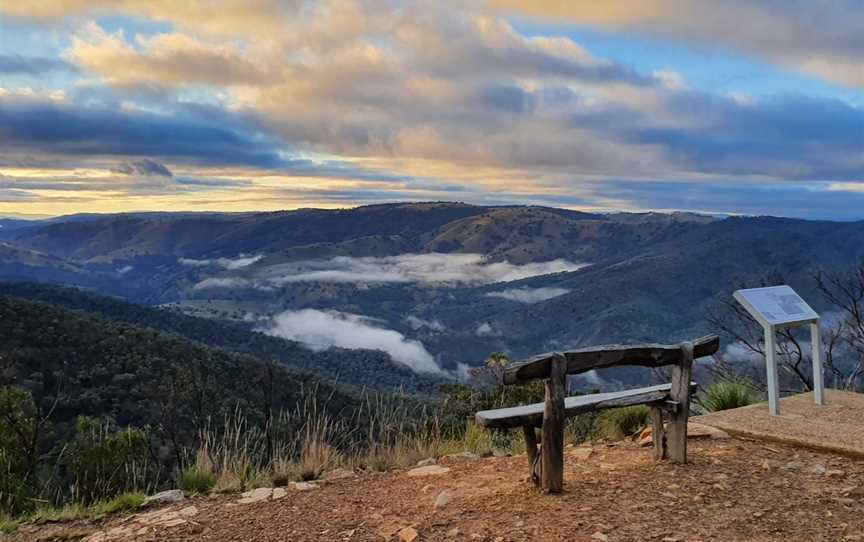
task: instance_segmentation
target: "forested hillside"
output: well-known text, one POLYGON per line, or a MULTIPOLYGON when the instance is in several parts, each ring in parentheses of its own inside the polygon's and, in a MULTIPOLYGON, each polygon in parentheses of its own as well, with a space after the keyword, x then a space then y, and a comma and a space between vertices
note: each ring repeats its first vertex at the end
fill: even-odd
POLYGON ((189 316, 173 311, 139 305, 114 298, 98 295, 75 288, 23 282, 0 282, 0 295, 4 295, 46 303, 80 312, 93 314, 112 322, 128 324, 172 334, 206 345, 253 356, 261 360, 273 361, 290 369, 314 374, 327 382, 337 382, 357 389, 367 388, 390 392, 400 390, 424 394, 434 393, 443 380, 435 376, 417 374, 405 367, 394 363, 385 352, 371 350, 334 348, 322 351, 313 351, 296 342, 253 331, 241 325, 223 321, 189 316))
POLYGON ((252 422, 262 422, 273 412, 294 409, 307 392, 313 391, 327 400, 322 402, 333 415, 338 416, 357 407, 360 397, 353 392, 276 364, 267 364, 251 356, 232 353, 191 342, 181 337, 62 309, 43 303, 23 300, 0 295, 0 386, 13 386, 30 391, 41 413, 49 416, 50 430, 41 435, 40 449, 45 454, 69 436, 75 421, 80 416, 108 418, 117 426, 151 427, 156 430, 168 456, 174 456, 174 448, 192 444, 200 427, 211 419, 218 423, 225 415, 240 409, 252 422))

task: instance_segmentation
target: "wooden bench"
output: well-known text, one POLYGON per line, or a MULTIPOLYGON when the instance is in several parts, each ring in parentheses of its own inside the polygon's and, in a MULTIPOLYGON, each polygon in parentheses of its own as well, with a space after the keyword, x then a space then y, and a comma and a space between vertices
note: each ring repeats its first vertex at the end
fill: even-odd
POLYGON ((629 346, 611 345, 585 348, 569 352, 544 354, 507 366, 502 374, 504 385, 520 384, 539 379, 545 379, 545 402, 536 404, 478 412, 475 417, 478 424, 491 429, 523 428, 532 481, 550 493, 561 492, 563 485, 564 419, 581 413, 619 407, 644 404, 650 407, 655 457, 686 464, 687 428, 690 396, 696 386, 691 381, 693 359, 714 354, 719 348, 719 337, 713 335, 675 345, 650 344, 629 346), (628 366, 652 367, 672 366, 672 382, 668 384, 622 391, 569 397, 565 398, 567 375, 582 373, 595 369, 628 366), (538 453, 536 427, 542 428, 542 444, 538 453), (669 418, 668 431, 664 427, 664 414, 669 418))

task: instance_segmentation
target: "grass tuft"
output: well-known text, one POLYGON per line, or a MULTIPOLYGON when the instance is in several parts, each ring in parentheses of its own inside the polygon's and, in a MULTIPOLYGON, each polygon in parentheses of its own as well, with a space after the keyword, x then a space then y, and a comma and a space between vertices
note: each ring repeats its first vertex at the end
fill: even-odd
POLYGON ((701 403, 708 411, 713 412, 742 407, 752 404, 758 400, 752 386, 748 381, 742 380, 729 380, 721 380, 708 385, 701 399, 701 403))
POLYGON ((636 405, 632 406, 612 409, 601 412, 596 418, 594 427, 596 436, 600 438, 605 438, 611 440, 621 440, 639 431, 647 425, 649 416, 649 408, 644 405, 636 405))
POLYGON ((216 485, 217 479, 216 475, 212 471, 195 466, 187 468, 180 472, 177 479, 177 486, 187 494, 206 494, 216 485))

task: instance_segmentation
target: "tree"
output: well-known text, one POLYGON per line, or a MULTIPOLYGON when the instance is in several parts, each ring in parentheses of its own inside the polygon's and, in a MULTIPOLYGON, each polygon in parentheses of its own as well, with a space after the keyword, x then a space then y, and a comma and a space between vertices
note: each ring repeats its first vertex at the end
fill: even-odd
MULTIPOLYGON (((821 329, 825 366, 833 377, 831 384, 835 388, 851 390, 858 389, 864 376, 864 264, 851 272, 839 274, 816 273, 813 277, 816 288, 834 309, 824 312, 821 321, 821 329)), ((706 319, 713 331, 732 339, 732 348, 737 349, 738 353, 718 353, 708 370, 719 378, 736 380, 743 376, 764 391, 764 374, 758 363, 765 357, 764 333, 761 325, 752 318, 749 313, 727 293, 706 313, 706 319)), ((812 360, 810 347, 797 336, 795 329, 784 329, 777 332, 777 357, 782 391, 812 391, 812 360)), ((770 275, 753 284, 739 285, 737 288, 767 287, 786 283, 781 275, 770 275)))

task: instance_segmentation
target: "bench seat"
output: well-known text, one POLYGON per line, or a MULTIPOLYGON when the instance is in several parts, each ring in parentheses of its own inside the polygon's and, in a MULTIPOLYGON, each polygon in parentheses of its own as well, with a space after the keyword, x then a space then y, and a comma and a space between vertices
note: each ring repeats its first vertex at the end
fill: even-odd
MULTIPOLYGON (((619 391, 577 396, 566 397, 564 403, 566 417, 570 417, 586 412, 642 404, 664 403, 670 399, 671 384, 663 384, 655 386, 619 391)), ((482 411, 476 413, 475 417, 476 423, 484 427, 500 429, 522 427, 541 427, 543 422, 544 402, 521 406, 482 411)), ((691 393, 695 390, 696 384, 691 382, 691 393)))

